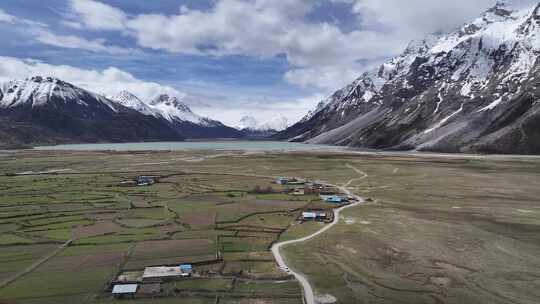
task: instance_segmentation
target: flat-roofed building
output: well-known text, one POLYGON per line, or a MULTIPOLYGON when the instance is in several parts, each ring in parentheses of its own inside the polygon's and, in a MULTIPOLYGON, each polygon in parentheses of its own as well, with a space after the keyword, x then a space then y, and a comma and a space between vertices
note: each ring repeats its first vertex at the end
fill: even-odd
POLYGON ((150 279, 174 277, 178 277, 182 276, 182 272, 179 267, 178 267, 156 266, 158 267, 146 267, 143 274, 143 281, 146 280, 150 279))
POLYGON ((115 284, 113 288, 112 293, 115 297, 132 296, 137 292, 138 285, 136 284, 115 284))
POLYGON ((307 212, 302 212, 302 220, 307 221, 323 221, 327 219, 327 215, 325 211, 305 211, 307 212))
POLYGON ((166 266, 146 267, 142 277, 143 281, 151 281, 155 279, 162 279, 178 277, 186 277, 191 276, 192 272, 192 264, 183 264, 178 266, 166 266))

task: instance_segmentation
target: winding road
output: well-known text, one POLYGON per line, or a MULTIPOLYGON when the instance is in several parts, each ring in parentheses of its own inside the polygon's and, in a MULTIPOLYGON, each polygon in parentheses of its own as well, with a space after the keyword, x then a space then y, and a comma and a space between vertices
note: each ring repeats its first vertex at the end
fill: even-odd
POLYGON ((307 278, 303 275, 290 269, 287 265, 283 257, 280 252, 281 248, 288 245, 304 242, 310 240, 330 229, 339 222, 340 212, 346 209, 354 207, 364 202, 364 199, 354 194, 347 188, 353 181, 367 178, 368 176, 366 173, 348 164, 347 167, 362 175, 360 178, 354 178, 350 180, 342 186, 327 184, 330 186, 336 187, 346 194, 354 198, 356 202, 352 204, 341 207, 334 210, 334 216, 333 221, 316 232, 310 235, 298 239, 281 242, 275 244, 271 247, 271 251, 274 256, 279 268, 292 275, 299 281, 303 289, 304 300, 306 304, 317 304, 313 290, 313 289, 307 278))

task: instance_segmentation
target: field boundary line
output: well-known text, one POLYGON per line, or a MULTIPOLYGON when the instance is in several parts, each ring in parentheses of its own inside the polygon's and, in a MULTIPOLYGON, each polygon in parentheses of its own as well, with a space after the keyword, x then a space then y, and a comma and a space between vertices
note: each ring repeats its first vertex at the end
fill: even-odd
POLYGON ((70 239, 64 243, 50 254, 44 257, 17 274, 1 283, 0 284, 0 289, 2 289, 6 287, 17 280, 32 272, 40 266, 49 260, 57 255, 67 247, 73 242, 73 239, 70 239))

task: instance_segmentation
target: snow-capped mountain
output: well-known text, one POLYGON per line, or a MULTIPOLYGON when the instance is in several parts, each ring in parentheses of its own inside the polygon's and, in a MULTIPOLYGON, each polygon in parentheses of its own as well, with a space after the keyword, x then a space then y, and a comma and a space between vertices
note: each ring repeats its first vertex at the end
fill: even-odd
POLYGON ((127 91, 123 90, 117 94, 109 97, 109 99, 124 106, 135 110, 143 114, 148 115, 156 116, 157 114, 155 110, 142 101, 135 95, 127 91))
POLYGON ((258 129, 265 130, 269 130, 282 131, 288 128, 289 124, 287 118, 281 115, 279 115, 258 125, 258 129))
POLYGON ((159 95, 150 102, 150 105, 154 110, 157 114, 172 122, 173 121, 177 121, 190 122, 196 124, 207 126, 211 126, 222 125, 221 123, 198 115, 193 112, 192 111, 187 104, 183 103, 179 98, 174 96, 170 96, 166 94, 159 95))
POLYGON ((0 108, 31 107, 38 107, 53 103, 56 106, 73 103, 84 106, 89 106, 84 100, 91 99, 96 100, 96 104, 104 105, 114 111, 116 111, 115 105, 104 97, 79 88, 56 78, 50 77, 34 76, 24 80, 15 80, 4 83, 0 86, 0 108))
POLYGON ((135 95, 130 92, 124 90, 113 96, 109 97, 109 99, 129 108, 133 109, 146 115, 150 115, 163 118, 171 122, 179 121, 184 122, 189 122, 202 125, 211 125, 213 121, 207 118, 202 117, 192 112, 190 108, 177 97, 165 94, 161 94, 157 96, 148 103, 144 102, 135 95))
POLYGON ((283 116, 279 115, 271 119, 261 123, 257 121, 254 117, 250 116, 246 116, 242 117, 239 123, 236 128, 241 131, 244 135, 244 137, 259 138, 263 138, 272 136, 281 131, 285 130, 288 126, 288 120, 283 116))
POLYGON ((277 136, 291 140, 385 149, 411 149, 454 152, 465 151, 512 153, 540 153, 540 106, 538 102, 540 78, 540 5, 524 10, 514 10, 501 2, 475 20, 448 34, 428 37, 424 40, 411 42, 402 54, 390 60, 376 69, 364 74, 348 86, 336 92, 292 127, 277 136))
POLYGON ((0 102, 0 130, 1 142, 4 146, 12 144, 50 143, 73 142, 98 142, 103 141, 114 142, 146 140, 150 141, 161 140, 184 140, 184 136, 168 124, 157 118, 145 115, 106 98, 55 78, 35 76, 24 80, 10 81, 1 85, 0 102))
POLYGON ((236 128, 240 130, 247 129, 256 130, 259 124, 259 122, 252 116, 243 116, 240 120, 236 128))
POLYGON ((288 119, 281 115, 277 115, 277 116, 269 120, 262 122, 257 121, 253 116, 246 116, 242 117, 237 126, 237 129, 246 129, 262 131, 272 131, 276 132, 285 130, 288 126, 288 119))
POLYGON ((109 98, 91 92, 56 78, 48 77, 34 76, 28 79, 10 81, 0 85, 0 145, 45 143, 92 142, 178 141, 187 138, 200 138, 241 137, 241 131, 225 126, 219 122, 198 116, 177 99, 162 95, 148 104, 127 91, 123 91, 109 98))
POLYGON ((154 116, 159 119, 165 120, 187 138, 225 138, 240 137, 243 135, 233 128, 228 127, 217 121, 204 117, 198 115, 191 110, 188 105, 181 101, 178 97, 165 94, 160 94, 147 103, 142 101, 133 94, 126 91, 123 91, 110 99, 116 102, 133 109, 146 115, 154 116))

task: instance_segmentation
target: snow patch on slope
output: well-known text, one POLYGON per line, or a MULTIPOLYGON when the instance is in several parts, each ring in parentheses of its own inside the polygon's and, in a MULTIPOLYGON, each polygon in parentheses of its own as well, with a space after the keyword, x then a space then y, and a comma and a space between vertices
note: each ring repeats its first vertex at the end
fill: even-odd
POLYGON ((463 108, 464 104, 462 103, 460 108, 456 111, 452 113, 438 122, 435 126, 424 131, 424 134, 428 134, 437 129, 441 127, 448 121, 453 117, 463 111, 463 108))

